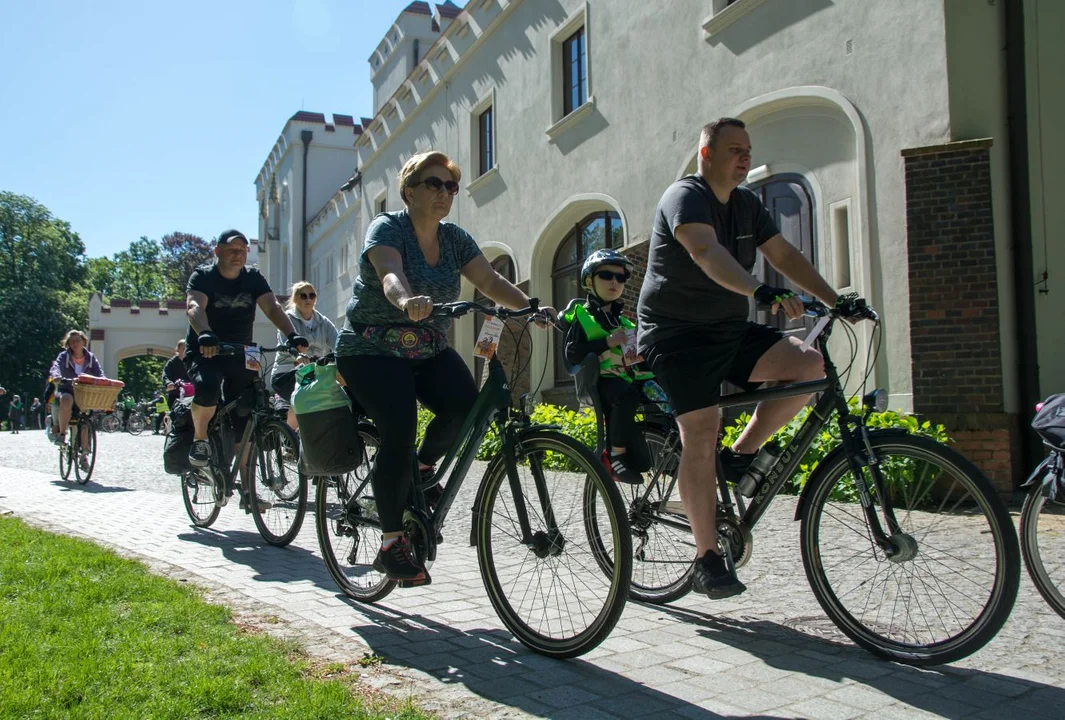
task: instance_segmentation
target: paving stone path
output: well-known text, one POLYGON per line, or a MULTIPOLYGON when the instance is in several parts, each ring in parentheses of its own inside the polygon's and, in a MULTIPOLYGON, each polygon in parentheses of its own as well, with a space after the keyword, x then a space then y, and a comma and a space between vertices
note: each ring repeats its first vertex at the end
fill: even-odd
POLYGON ((798 525, 792 521, 793 500, 781 497, 757 529, 753 559, 740 572, 749 589, 742 597, 713 603, 693 595, 663 608, 630 602, 612 636, 593 652, 577 660, 555 661, 530 653, 512 639, 493 612, 481 582, 473 549, 465 545, 460 508, 469 506, 483 467, 475 467, 456 505, 429 587, 395 592, 379 606, 360 606, 339 595, 319 556, 310 512, 298 540, 285 550, 265 545, 250 520, 231 503, 209 531, 193 528, 185 515, 177 480, 162 473, 160 436, 100 435, 100 455, 92 482, 83 488, 58 480, 56 450, 36 431, 18 435, 0 434, 0 509, 51 530, 87 538, 147 563, 157 572, 204 587, 210 599, 231 606, 241 619, 277 635, 298 639, 315 657, 352 663, 371 652, 385 659, 381 669, 366 672, 365 682, 401 697, 413 696, 420 705, 445 717, 537 717, 594 719, 612 717, 947 718, 1063 717, 1065 705, 1065 622, 1044 605, 1025 575, 1013 615, 998 637, 978 653, 952 666, 920 670, 882 661, 851 645, 824 616, 807 586, 798 548, 798 525))

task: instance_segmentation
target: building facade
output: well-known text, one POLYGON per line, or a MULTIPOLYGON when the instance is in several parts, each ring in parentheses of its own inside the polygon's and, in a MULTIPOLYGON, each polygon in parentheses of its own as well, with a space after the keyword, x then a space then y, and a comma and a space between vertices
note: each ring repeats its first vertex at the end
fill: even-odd
MULTIPOLYGON (((322 310, 340 319, 349 294, 363 235, 374 213, 402 208, 395 179, 406 158, 430 148, 448 153, 464 170, 450 219, 470 231, 488 256, 543 302, 561 306, 576 294, 579 262, 595 247, 618 247, 639 265, 629 293, 637 291, 657 201, 668 184, 694 169, 700 127, 723 114, 746 121, 755 151, 748 185, 760 193, 784 232, 839 290, 865 295, 883 315, 884 342, 872 365, 871 383, 888 388, 893 406, 943 420, 963 448, 1005 489, 1026 466, 1022 420, 1031 397, 1065 390, 1064 326, 1054 317, 1065 290, 1053 280, 1065 271, 1062 245, 1048 236, 1046 199, 1065 186, 1063 141, 1050 122, 1065 101, 1065 91, 1047 79, 1065 54, 1049 33, 1065 21, 1065 6, 1052 0, 895 0, 680 0, 663 4, 628 0, 470 0, 462 11, 448 4, 411 3, 369 60, 375 91, 373 116, 347 126, 307 112, 293 115, 257 179, 263 266, 275 287, 306 276, 317 282, 322 310), (282 199, 306 167, 316 184, 302 229, 282 199)), ((531 339, 533 390, 567 386, 556 335, 540 332, 531 339)), ((455 346, 473 363, 474 320, 467 316, 454 327, 455 346)), ((857 368, 863 367, 871 328, 859 325, 857 368)))

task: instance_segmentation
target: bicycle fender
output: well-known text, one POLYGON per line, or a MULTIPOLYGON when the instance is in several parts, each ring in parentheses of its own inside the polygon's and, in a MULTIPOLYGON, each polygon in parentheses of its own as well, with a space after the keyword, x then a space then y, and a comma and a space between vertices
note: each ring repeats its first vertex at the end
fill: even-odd
MULTIPOLYGON (((828 453, 821 461, 808 479, 800 494, 794 518, 795 521, 802 520, 805 514, 807 500, 812 488, 817 486, 821 480, 824 473, 824 468, 833 465, 839 455, 844 455, 846 451, 841 444, 828 453)), ((867 432, 871 443, 878 438, 897 436, 907 436, 912 434, 905 430, 898 428, 886 428, 867 432)))

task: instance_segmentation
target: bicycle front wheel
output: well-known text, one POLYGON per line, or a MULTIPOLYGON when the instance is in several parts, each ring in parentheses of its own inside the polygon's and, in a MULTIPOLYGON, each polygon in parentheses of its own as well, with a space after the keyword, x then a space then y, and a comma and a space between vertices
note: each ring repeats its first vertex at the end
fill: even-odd
POLYGON ((181 478, 183 501, 188 515, 194 525, 198 527, 205 528, 213 524, 219 515, 221 508, 216 501, 215 483, 206 479, 197 472, 189 471, 182 474, 181 478))
POLYGON ((374 429, 367 427, 359 430, 364 446, 364 454, 360 467, 344 476, 317 477, 315 517, 319 546, 328 571, 345 595, 360 602, 371 603, 379 601, 392 592, 398 583, 373 569, 373 564, 382 542, 380 523, 369 478, 380 442, 374 429))
POLYGON ((127 430, 130 434, 135 436, 140 434, 146 428, 146 420, 143 414, 139 412, 135 412, 131 414, 127 423, 127 430))
POLYGON ((517 478, 511 479, 501 456, 490 465, 483 479, 474 521, 479 565, 488 596, 500 618, 517 639, 535 652, 558 658, 576 657, 596 647, 612 631, 624 608, 631 580, 632 562, 631 537, 624 506, 614 483, 590 451, 574 439, 555 431, 543 429, 524 434, 516 450, 517 478), (584 509, 588 485, 600 508, 599 536, 613 558, 621 559, 605 571, 598 563, 586 527, 584 509), (530 535, 525 536, 519 519, 523 512, 528 517, 530 535))
POLYGON ((93 473, 97 454, 97 431, 91 422, 86 421, 78 424, 79 432, 75 432, 72 438, 72 447, 75 446, 74 438, 76 437, 76 451, 71 454, 77 483, 83 485, 88 483, 93 473))
POLYGON ((283 547, 291 543, 299 533, 305 516, 307 500, 307 478, 298 471, 298 455, 295 434, 287 425, 276 420, 268 420, 260 427, 256 450, 258 467, 249 469, 249 499, 254 522, 264 540, 271 545, 283 547))
POLYGON ((878 464, 861 468, 876 513, 883 518, 883 500, 874 489, 879 485, 891 506, 900 531, 892 535, 887 522, 880 520, 895 549, 890 556, 873 541, 846 453, 836 451, 817 471, 805 502, 801 534, 802 557, 811 588, 825 612, 847 636, 873 653, 901 662, 917 665, 948 663, 970 655, 990 641, 1006 621, 1018 591, 1020 565, 1017 538, 1005 506, 980 471, 952 449, 925 437, 873 433, 869 436, 878 464))
POLYGON ((59 445, 59 469, 61 478, 65 481, 68 480, 74 463, 73 434, 68 431, 70 438, 70 442, 59 445))
POLYGON ((1065 619, 1065 595, 1061 592, 1065 585, 1065 504, 1047 499, 1042 495, 1042 482, 1036 482, 1031 488, 1021 511, 1020 522, 1021 549, 1027 570, 1038 591, 1054 611, 1065 619))

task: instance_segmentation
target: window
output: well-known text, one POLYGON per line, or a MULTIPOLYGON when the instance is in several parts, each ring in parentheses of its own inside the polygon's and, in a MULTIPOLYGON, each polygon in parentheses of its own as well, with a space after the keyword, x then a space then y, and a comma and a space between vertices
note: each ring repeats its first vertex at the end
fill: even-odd
MULTIPOLYGON (((585 217, 570 230, 561 243, 554 258, 552 273, 552 305, 561 311, 573 298, 583 297, 584 293, 580 286, 580 271, 584 261, 595 250, 606 248, 620 248, 624 246, 623 228, 620 217, 617 212, 607 211, 594 213, 585 217)), ((555 372, 556 384, 566 384, 574 382, 566 371, 563 342, 555 342, 555 372)))
POLYGON ((583 26, 562 43, 562 61, 563 115, 567 115, 584 104, 587 98, 586 50, 585 37, 585 30, 583 26))
POLYGON ((325 285, 327 286, 333 283, 334 277, 334 261, 333 257, 328 257, 326 264, 326 272, 325 285))
POLYGON ((493 108, 490 106, 478 115, 479 175, 483 175, 495 166, 494 153, 494 126, 493 108))
MULTIPOLYGON (((501 275, 510 282, 515 282, 515 268, 512 259, 506 255, 501 255, 491 263, 492 267, 501 275)), ((479 386, 482 382, 485 362, 483 358, 475 357, 475 365, 474 378, 479 386)), ((478 338, 484 322, 484 314, 474 313, 474 339, 478 338)), ((488 298, 479 291, 475 290, 473 301, 478 303, 491 302, 488 298)))

